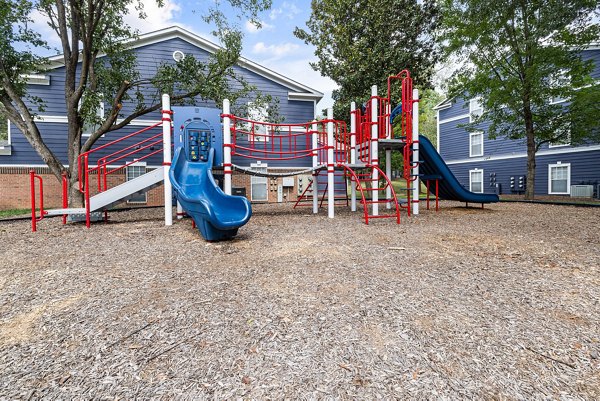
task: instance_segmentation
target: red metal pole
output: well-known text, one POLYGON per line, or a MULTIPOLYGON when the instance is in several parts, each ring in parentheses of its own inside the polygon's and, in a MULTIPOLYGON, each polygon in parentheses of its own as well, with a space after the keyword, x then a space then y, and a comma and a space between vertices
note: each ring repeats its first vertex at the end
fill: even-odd
POLYGON ((439 207, 439 180, 437 179, 435 180, 436 186, 436 212, 438 211, 439 207))
POLYGON ((430 208, 430 198, 429 200, 430 195, 429 180, 425 180, 427 181, 425 183, 427 192, 426 199, 426 207, 428 211, 430 208))
POLYGON ((84 174, 85 178, 85 199, 86 223, 86 227, 90 229, 90 201, 89 186, 90 188, 89 181, 88 156, 88 154, 87 153, 84 158, 84 168, 85 170, 84 174))
POLYGON ((40 220, 43 219, 45 213, 44 211, 44 207, 43 198, 44 200, 43 191, 43 181, 41 176, 37 176, 36 174, 35 179, 36 177, 39 181, 40 202, 40 220))
MULTIPOLYGON (((63 198, 62 205, 64 209, 68 208, 68 184, 66 174, 66 172, 62 172, 62 194, 63 198)), ((67 215, 67 214, 63 214, 62 220, 64 226, 65 223, 66 225, 67 215)))
POLYGON ((32 228, 32 232, 36 232, 36 223, 37 217, 36 219, 35 202, 35 172, 34 170, 30 170, 30 180, 31 202, 31 206, 32 228))

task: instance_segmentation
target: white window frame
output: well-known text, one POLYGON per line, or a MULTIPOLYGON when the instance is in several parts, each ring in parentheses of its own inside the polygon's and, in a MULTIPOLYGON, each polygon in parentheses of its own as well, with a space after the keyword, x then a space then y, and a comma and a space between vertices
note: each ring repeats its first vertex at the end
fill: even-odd
POLYGON ((7 119, 7 137, 8 145, 11 145, 11 123, 9 119, 7 119))
MULTIPOLYGON (((269 202, 269 181, 267 177, 264 177, 251 175, 250 192, 250 200, 260 202, 269 202), (254 185, 259 185, 263 184, 262 179, 264 182, 266 197, 265 199, 255 199, 254 192, 254 185)), ((267 172, 268 164, 259 162, 257 163, 251 163, 250 167, 254 170, 267 172)))
POLYGON ((475 112, 480 111, 478 115, 476 116, 479 116, 483 114, 484 110, 483 106, 481 102, 481 97, 476 97, 469 100, 469 122, 472 123, 473 121, 475 112), (475 104, 478 107, 474 107, 475 104))
MULTIPOLYGON (((125 182, 129 181, 128 176, 128 169, 131 167, 144 167, 145 171, 144 174, 147 173, 147 163, 145 162, 135 162, 125 167, 125 182)), ((148 202, 148 194, 149 193, 145 192, 143 194, 139 194, 135 196, 143 196, 145 200, 128 200, 127 203, 130 204, 147 204, 148 202)), ((136 178, 140 176, 138 176, 133 178, 132 179, 136 178)))
MULTIPOLYGON (((558 77, 550 77, 551 83, 552 86, 559 85, 561 81, 565 80, 569 80, 567 75, 568 71, 565 69, 561 69, 559 72, 558 77)), ((553 105, 554 104, 558 104, 567 102, 571 99, 565 98, 552 98, 554 97, 550 98, 549 104, 553 105)))
POLYGON ((570 195, 571 179, 571 164, 567 163, 557 162, 558 163, 548 165, 548 195, 570 195), (552 168, 559 168, 562 167, 567 167, 567 185, 566 192, 552 192, 552 168))
MULTIPOLYGON (((82 137, 90 137, 92 134, 94 130, 90 125, 86 124, 82 127, 82 137)), ((105 118, 105 105, 103 101, 100 101, 97 115, 101 120, 105 118)), ((82 99, 80 99, 78 107, 79 110, 80 108, 82 99)), ((101 136, 104 137, 104 135, 101 136)))
POLYGON ((472 157, 480 157, 484 155, 484 135, 483 131, 478 131, 470 133, 469 138, 469 156, 472 157), (474 154, 473 151, 473 138, 474 136, 478 136, 480 135, 481 137, 481 153, 479 154, 474 154))
POLYGON ((556 142, 558 143, 549 142, 548 145, 549 148, 554 148, 571 146, 571 133, 569 128, 569 132, 567 134, 567 140, 569 141, 562 143, 564 142, 556 142))
POLYGON ((469 170, 469 189, 471 192, 480 193, 484 193, 484 170, 482 169, 472 169, 474 170, 469 170), (477 192, 473 191, 473 182, 474 182, 472 178, 473 177, 473 173, 480 173, 481 175, 481 191, 477 192))
MULTIPOLYGON (((265 105, 261 109, 255 106, 254 102, 248 102, 248 119, 259 122, 266 122, 268 114, 267 110, 269 105, 265 105)), ((250 123, 248 127, 249 136, 248 140, 254 139, 255 142, 269 142, 269 136, 259 136, 252 138, 252 128, 250 123)), ((264 133, 262 129, 257 133, 264 135, 268 135, 267 129, 268 130, 267 126, 264 126, 264 133)))

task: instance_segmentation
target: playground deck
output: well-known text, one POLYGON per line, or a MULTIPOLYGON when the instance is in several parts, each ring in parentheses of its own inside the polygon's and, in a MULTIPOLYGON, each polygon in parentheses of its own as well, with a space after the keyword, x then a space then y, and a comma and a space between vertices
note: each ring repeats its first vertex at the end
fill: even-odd
POLYGON ((335 219, 286 206, 255 205, 253 218, 230 243, 205 243, 187 221, 164 228, 161 209, 113 213, 109 224, 96 224, 88 231, 80 225, 61 225, 50 219, 39 222, 40 231, 31 234, 29 222, 0 222, 0 399, 66 398, 129 399, 167 398, 222 399, 393 399, 600 399, 600 209, 508 203, 468 209, 457 203, 443 202, 440 212, 427 211, 398 225, 390 219, 367 225, 354 215, 337 209, 335 219))

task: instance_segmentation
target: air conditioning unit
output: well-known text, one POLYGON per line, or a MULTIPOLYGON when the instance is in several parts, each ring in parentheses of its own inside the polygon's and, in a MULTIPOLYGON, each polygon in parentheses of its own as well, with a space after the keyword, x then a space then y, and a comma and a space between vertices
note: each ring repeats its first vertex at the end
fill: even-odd
POLYGON ((591 198, 593 197, 594 189, 593 185, 571 185, 571 192, 570 196, 572 197, 591 198))

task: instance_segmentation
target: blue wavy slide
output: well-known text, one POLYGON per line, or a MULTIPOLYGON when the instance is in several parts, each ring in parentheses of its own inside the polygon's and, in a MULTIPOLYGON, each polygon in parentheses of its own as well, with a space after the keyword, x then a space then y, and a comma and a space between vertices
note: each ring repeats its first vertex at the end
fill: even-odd
POLYGON ((226 195, 217 185, 212 174, 212 168, 214 157, 214 149, 210 149, 207 162, 190 162, 185 158, 185 148, 177 148, 174 157, 169 173, 169 176, 177 199, 186 213, 194 220, 202 236, 209 241, 216 241, 230 239, 236 235, 240 227, 247 223, 251 216, 251 204, 245 197, 226 195))
POLYGON ((442 199, 453 200, 470 203, 492 203, 499 202, 499 197, 495 194, 474 193, 469 191, 462 186, 443 159, 429 140, 420 134, 419 139, 419 159, 424 162, 419 165, 419 173, 423 175, 424 180, 427 176, 440 178, 439 183, 439 197, 442 199))

